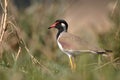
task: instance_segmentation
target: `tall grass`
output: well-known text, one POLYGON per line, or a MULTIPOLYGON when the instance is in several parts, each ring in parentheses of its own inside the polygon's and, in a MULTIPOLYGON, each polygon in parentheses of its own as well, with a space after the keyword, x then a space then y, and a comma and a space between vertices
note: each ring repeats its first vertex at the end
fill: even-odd
MULTIPOLYGON (((120 64, 118 60, 120 48, 119 43, 120 39, 119 38, 120 29, 118 28, 120 27, 119 23, 120 19, 119 10, 119 4, 120 6, 119 2, 117 7, 116 7, 112 17, 110 17, 112 21, 114 24, 113 29, 108 33, 101 35, 99 35, 100 39, 99 41, 100 41, 103 47, 107 47, 113 50, 113 55, 114 53, 116 57, 112 60, 110 61, 105 58, 102 57, 102 62, 98 66, 98 62, 97 60, 99 56, 97 55, 92 55, 88 54, 76 57, 77 68, 75 72, 72 72, 69 66, 70 66, 68 62, 68 57, 63 54, 62 55, 60 49, 59 51, 54 40, 55 38, 53 32, 47 30, 50 24, 62 15, 60 8, 61 4, 58 4, 59 0, 58 2, 56 1, 48 6, 47 7, 45 6, 49 4, 47 3, 42 3, 40 4, 36 3, 30 6, 26 11, 22 12, 17 10, 15 6, 13 6, 11 1, 9 1, 9 5, 6 7, 7 13, 5 24, 6 24, 5 29, 1 29, 0 31, 4 31, 4 35, 1 41, 2 43, 0 50, 1 54, 0 59, 0 80, 57 80, 55 79, 64 80, 119 80, 120 78, 119 73, 120 75, 119 66, 120 68, 119 63, 120 64), (15 12, 13 13, 12 11, 17 11, 15 12), (11 15, 15 15, 16 16, 11 16, 11 15)), ((4 6, 4 0, 1 2, 4 6)), ((3 15, 5 7, 2 11, 3 15)), ((5 22, 3 21, 1 20, 1 23, 5 22)), ((4 26, 2 25, 0 27, 1 28, 4 26)), ((0 36, 1 38, 1 33, 0 36)))

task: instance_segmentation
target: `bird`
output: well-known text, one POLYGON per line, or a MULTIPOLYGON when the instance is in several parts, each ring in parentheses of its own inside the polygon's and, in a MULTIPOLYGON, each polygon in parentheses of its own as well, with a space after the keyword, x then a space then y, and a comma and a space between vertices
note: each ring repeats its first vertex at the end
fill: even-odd
POLYGON ((62 52, 66 54, 69 58, 71 69, 74 70, 76 69, 76 64, 74 58, 75 56, 81 53, 87 53, 102 54, 106 54, 107 52, 111 52, 111 50, 105 50, 93 45, 89 44, 89 42, 83 39, 82 38, 72 34, 68 32, 68 22, 67 24, 66 20, 62 19, 59 19, 55 21, 48 29, 55 28, 58 30, 56 37, 56 40, 59 47, 62 52))

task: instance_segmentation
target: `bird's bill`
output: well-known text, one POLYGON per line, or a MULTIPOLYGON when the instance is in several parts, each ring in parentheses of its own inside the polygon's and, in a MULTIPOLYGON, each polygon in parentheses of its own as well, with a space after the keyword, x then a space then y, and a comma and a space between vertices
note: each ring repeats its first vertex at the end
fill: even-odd
POLYGON ((55 28, 56 26, 59 22, 55 22, 55 23, 51 25, 48 29, 55 28))

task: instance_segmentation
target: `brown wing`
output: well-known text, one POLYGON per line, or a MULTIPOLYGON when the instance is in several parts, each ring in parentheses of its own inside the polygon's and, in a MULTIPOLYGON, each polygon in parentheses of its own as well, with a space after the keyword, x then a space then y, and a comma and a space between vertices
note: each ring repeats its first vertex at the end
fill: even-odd
POLYGON ((60 36, 62 37, 58 38, 59 41, 64 49, 69 50, 67 49, 72 50, 89 50, 98 51, 101 50, 99 51, 103 50, 99 48, 89 44, 90 43, 84 40, 79 37, 73 35, 69 33, 63 32, 60 36))

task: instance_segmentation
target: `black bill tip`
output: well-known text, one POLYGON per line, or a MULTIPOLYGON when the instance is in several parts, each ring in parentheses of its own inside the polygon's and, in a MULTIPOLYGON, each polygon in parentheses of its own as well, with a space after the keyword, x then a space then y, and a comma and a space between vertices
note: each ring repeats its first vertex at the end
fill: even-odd
POLYGON ((51 29, 51 27, 47 28, 50 29, 51 29))

